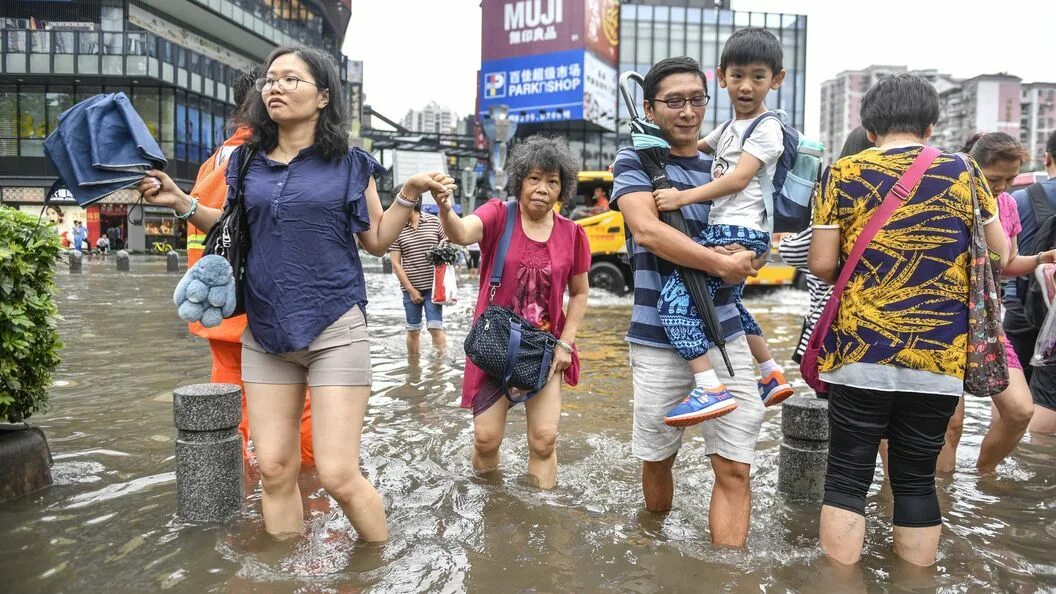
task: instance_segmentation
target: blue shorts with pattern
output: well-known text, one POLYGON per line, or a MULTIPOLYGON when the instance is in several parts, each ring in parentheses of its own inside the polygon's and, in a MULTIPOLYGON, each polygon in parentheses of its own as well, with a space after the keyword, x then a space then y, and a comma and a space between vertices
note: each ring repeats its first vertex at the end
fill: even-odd
MULTIPOLYGON (((699 314, 677 269, 662 288, 657 306, 659 318, 671 344, 684 359, 689 360, 703 356, 713 346, 699 314)), ((708 247, 718 247, 739 244, 760 256, 770 253, 770 238, 768 233, 742 226, 717 224, 706 227, 694 241, 708 247)), ((731 296, 740 314, 741 322, 746 334, 762 336, 762 330, 742 303, 744 283, 732 288, 731 296)), ((708 292, 713 296, 723 284, 720 279, 707 276, 708 292)))

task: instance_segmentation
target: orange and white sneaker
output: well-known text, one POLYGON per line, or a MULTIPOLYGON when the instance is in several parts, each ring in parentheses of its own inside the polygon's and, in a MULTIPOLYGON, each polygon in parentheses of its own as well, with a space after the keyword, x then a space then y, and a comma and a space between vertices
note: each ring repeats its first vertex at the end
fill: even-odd
POLYGON ((787 381, 781 371, 774 370, 768 376, 757 382, 761 398, 764 406, 769 407, 779 404, 790 397, 794 395, 794 390, 787 381))

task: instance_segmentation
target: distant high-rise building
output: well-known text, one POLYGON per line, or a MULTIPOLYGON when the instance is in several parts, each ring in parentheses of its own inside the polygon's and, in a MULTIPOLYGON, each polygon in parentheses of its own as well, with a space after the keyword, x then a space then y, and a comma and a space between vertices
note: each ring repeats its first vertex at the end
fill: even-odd
POLYGON ((1048 136, 1056 127, 1056 83, 1023 83, 1020 77, 1005 73, 981 75, 961 80, 930 70, 909 70, 904 66, 873 66, 863 70, 845 71, 821 85, 821 140, 825 143, 832 161, 837 156, 848 133, 861 124, 860 113, 861 99, 871 86, 886 76, 907 73, 925 77, 939 93, 940 115, 930 143, 947 150, 959 150, 974 133, 981 132, 1005 132, 1020 140, 1030 153, 1031 161, 1027 167, 1038 168, 1043 167, 1045 144, 1048 136))
POLYGON ((1046 144, 1049 135, 1056 127, 1056 83, 1047 83, 1037 82, 1022 85, 1021 98, 1021 134, 1020 138, 1030 154, 1032 161, 1032 168, 1041 169, 1044 165, 1044 159, 1046 144))
POLYGON ((940 94, 947 90, 957 86, 957 82, 948 75, 940 73, 936 70, 909 70, 906 66, 872 65, 862 70, 850 70, 841 72, 834 78, 822 83, 820 103, 820 140, 825 144, 828 160, 835 160, 839 153, 848 134, 861 125, 860 110, 861 100, 870 87, 878 81, 888 76, 908 73, 923 77, 933 85, 940 94))
POLYGON ((981 75, 963 81, 957 86, 940 92, 940 117, 931 143, 947 150, 959 150, 975 132, 1004 132, 1016 138, 1021 138, 1021 79, 1015 76, 1003 74, 981 75))
POLYGON ((455 112, 432 101, 421 110, 409 110, 400 123, 405 127, 414 132, 441 133, 451 133, 457 125, 458 117, 455 112))

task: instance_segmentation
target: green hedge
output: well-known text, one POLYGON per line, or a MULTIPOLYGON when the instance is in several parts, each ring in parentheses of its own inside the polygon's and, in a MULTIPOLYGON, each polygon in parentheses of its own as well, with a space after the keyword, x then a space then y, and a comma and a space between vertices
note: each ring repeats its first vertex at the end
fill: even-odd
POLYGON ((56 329, 58 314, 53 297, 55 264, 60 250, 59 237, 46 223, 38 227, 36 218, 8 207, 0 207, 0 421, 19 422, 37 412, 44 412, 47 407, 53 372, 60 362, 59 351, 61 346, 56 329))

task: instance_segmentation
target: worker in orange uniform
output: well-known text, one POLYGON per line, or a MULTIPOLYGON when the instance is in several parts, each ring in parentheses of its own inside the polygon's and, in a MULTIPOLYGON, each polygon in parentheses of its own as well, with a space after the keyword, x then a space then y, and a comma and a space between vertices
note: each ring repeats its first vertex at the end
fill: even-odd
MULTIPOLYGON (((247 325, 247 317, 243 314, 224 320, 218 327, 208 328, 197 322, 189 324, 190 332, 209 341, 212 358, 211 382, 241 385, 241 336, 247 325)), ((251 137, 251 129, 240 126, 200 167, 191 195, 198 198, 201 205, 213 208, 223 208, 227 196, 226 169, 228 159, 232 152, 251 137)), ((300 431, 302 464, 314 464, 312 445, 310 398, 306 396, 300 431)), ((188 267, 193 266, 203 255, 206 232, 188 223, 188 238, 187 243, 188 267)), ((254 81, 259 74, 255 71, 244 75, 235 83, 234 94, 236 105, 242 106, 246 95, 253 89, 254 81)), ((243 388, 242 407, 242 419, 239 428, 244 444, 244 453, 248 458, 249 420, 243 388)), ((235 116, 236 123, 241 121, 241 106, 235 116)))

